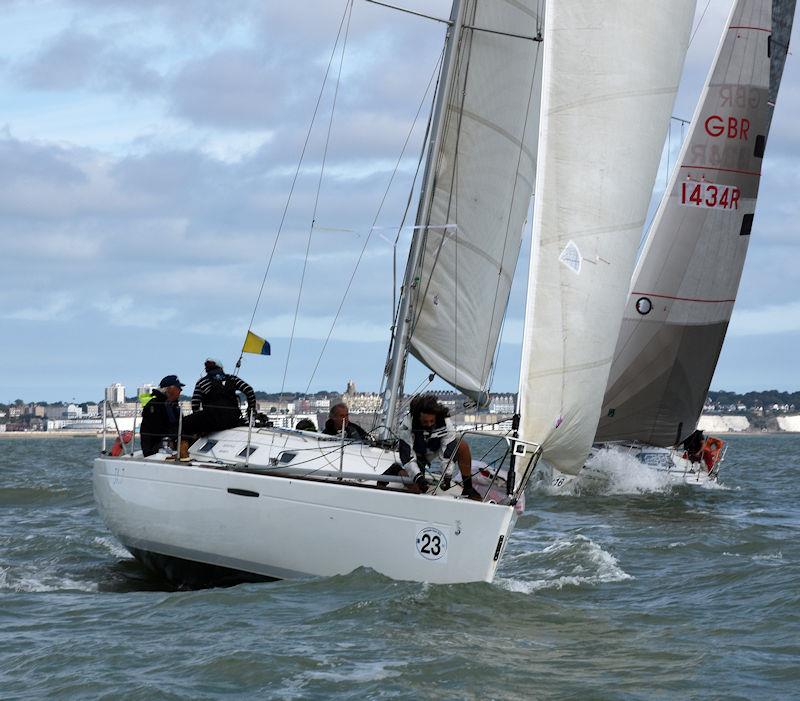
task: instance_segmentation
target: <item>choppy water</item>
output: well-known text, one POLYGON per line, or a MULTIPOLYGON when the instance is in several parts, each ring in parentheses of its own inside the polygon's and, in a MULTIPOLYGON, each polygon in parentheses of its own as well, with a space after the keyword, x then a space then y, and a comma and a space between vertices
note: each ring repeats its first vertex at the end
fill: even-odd
POLYGON ((149 576, 109 535, 94 509, 89 465, 99 447, 96 439, 0 440, 0 699, 220 699, 224 698, 327 699, 781 699, 800 698, 800 436, 733 437, 721 478, 725 488, 707 491, 670 489, 622 469, 604 493, 578 496, 529 493, 528 514, 521 518, 494 584, 435 586, 390 581, 368 570, 334 578, 246 585, 202 591, 171 591, 149 576))

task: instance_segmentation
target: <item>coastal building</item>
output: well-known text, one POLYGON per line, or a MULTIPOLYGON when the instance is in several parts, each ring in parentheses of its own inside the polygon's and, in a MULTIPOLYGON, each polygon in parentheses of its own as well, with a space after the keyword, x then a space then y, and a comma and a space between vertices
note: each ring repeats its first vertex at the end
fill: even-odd
POLYGON ((260 400, 259 400, 257 402, 257 411, 266 414, 294 414, 296 407, 293 401, 260 400))
POLYGON ((105 389, 105 400, 112 404, 123 404, 125 401, 125 386, 119 383, 115 383, 105 389))
POLYGON ((382 400, 381 395, 374 393, 358 393, 354 380, 348 380, 346 389, 341 399, 347 405, 348 409, 351 414, 374 414, 380 410, 382 400))
POLYGON ((512 394, 490 394, 490 403, 488 409, 490 413, 514 415, 516 406, 516 395, 512 394))

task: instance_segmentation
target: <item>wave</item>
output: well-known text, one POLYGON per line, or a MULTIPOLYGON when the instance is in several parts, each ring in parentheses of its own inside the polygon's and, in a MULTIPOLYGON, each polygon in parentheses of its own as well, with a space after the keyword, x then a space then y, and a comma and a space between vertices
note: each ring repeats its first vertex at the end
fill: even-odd
POLYGON ((33 593, 63 591, 73 591, 96 592, 98 588, 96 583, 76 580, 58 573, 34 573, 8 568, 0 568, 0 591, 8 591, 33 593))
POLYGON ((508 591, 527 594, 544 589, 561 589, 567 586, 579 587, 585 585, 596 586, 601 584, 627 581, 635 578, 621 568, 616 557, 586 536, 578 534, 574 538, 558 540, 536 553, 527 552, 516 556, 515 560, 525 559, 525 567, 534 575, 540 575, 535 579, 524 579, 518 576, 496 578, 494 583, 508 591))
POLYGON ((64 487, 58 487, 45 485, 39 486, 11 487, 0 487, 0 505, 7 506, 27 506, 37 504, 45 504, 62 500, 64 496, 69 494, 70 490, 64 487))
POLYGON ((119 544, 117 541, 110 537, 96 537, 92 540, 97 544, 101 546, 114 556, 121 559, 133 559, 133 558, 129 551, 119 544))

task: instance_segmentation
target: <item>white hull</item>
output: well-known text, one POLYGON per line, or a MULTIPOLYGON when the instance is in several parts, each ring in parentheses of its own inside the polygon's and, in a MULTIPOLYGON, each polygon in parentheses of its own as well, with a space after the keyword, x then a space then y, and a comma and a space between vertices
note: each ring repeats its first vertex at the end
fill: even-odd
MULTIPOLYGON (((190 464, 165 462, 163 455, 148 457, 100 457, 94 461, 94 494, 103 520, 121 543, 136 555, 163 556, 274 578, 340 575, 365 566, 392 578, 440 583, 491 581, 517 516, 514 506, 470 501, 446 494, 414 495, 403 489, 378 489, 373 481, 345 482, 231 470, 231 464, 195 461, 190 464)), ((338 444, 308 433, 267 431, 253 434, 253 443, 267 460, 290 449, 296 454, 306 445, 306 465, 338 469, 340 452, 338 444)), ((345 446, 344 471, 365 473, 369 464, 379 473, 392 462, 392 453, 360 444, 345 446)), ((216 433, 216 453, 242 448, 247 438, 246 428, 216 433)), ((191 448, 194 458, 207 442, 203 438, 191 448)))

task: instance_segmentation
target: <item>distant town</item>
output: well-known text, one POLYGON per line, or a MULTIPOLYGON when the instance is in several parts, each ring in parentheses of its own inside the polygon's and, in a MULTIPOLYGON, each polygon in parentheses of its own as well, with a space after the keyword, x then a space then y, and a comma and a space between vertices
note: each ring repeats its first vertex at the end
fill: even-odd
MULTIPOLYGON (((146 398, 156 386, 148 384, 137 386, 135 396, 129 396, 128 388, 118 382, 105 388, 104 398, 98 402, 76 403, 54 402, 26 402, 20 398, 8 405, 0 404, 0 432, 102 432, 104 423, 107 431, 135 430, 142 405, 140 397, 146 398)), ((354 420, 368 430, 381 407, 381 394, 368 392, 358 392, 354 382, 349 381, 344 392, 322 391, 312 394, 289 392, 271 394, 256 390, 257 411, 265 416, 274 427, 292 428, 302 419, 310 419, 318 427, 323 427, 332 406, 343 401, 354 420)), ((478 411, 467 397, 454 391, 434 391, 440 402, 447 407, 458 425, 463 425, 509 429, 516 402, 516 393, 492 393, 487 408, 478 411)), ((181 395, 180 406, 184 415, 192 412, 190 397, 181 395)))
MULTIPOLYGON (((146 384, 136 387, 133 397, 124 385, 116 383, 105 388, 103 399, 96 402, 73 403, 65 402, 28 402, 20 398, 9 404, 0 403, 0 433, 102 433, 104 421, 107 431, 134 430, 141 413, 141 398, 149 395, 155 385, 146 384)), ((699 427, 708 432, 800 431, 800 392, 791 393, 768 390, 741 394, 723 391, 709 391, 699 427)), ((359 392, 351 380, 343 391, 322 391, 311 394, 288 392, 274 394, 256 391, 258 412, 265 415, 273 426, 291 428, 300 420, 309 419, 322 428, 331 406, 341 402, 347 404, 354 421, 369 429, 381 405, 381 396, 373 392, 359 392)), ((504 431, 509 430, 517 399, 516 393, 491 393, 487 408, 478 410, 465 395, 453 391, 433 392, 450 411, 456 424, 461 427, 495 428, 504 431)), ((180 404, 183 414, 191 413, 190 397, 182 396, 180 404)))

